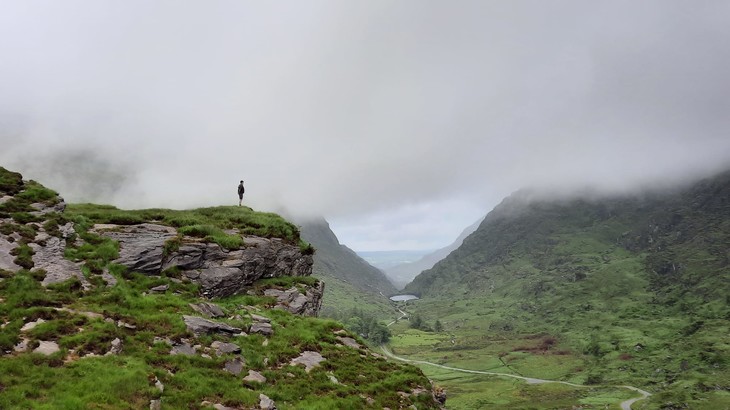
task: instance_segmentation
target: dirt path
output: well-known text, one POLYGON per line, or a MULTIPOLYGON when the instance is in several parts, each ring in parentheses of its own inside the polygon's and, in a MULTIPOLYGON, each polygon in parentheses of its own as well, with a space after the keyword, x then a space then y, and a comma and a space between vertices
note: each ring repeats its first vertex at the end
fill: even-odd
MULTIPOLYGON (((474 374, 478 374, 519 379, 531 384, 556 383, 578 388, 597 387, 601 386, 586 386, 563 381, 540 379, 521 376, 512 374, 464 369, 447 366, 425 361, 408 359, 397 356, 387 349, 386 345, 381 345, 381 349, 385 355, 393 359, 413 364, 426 365, 454 371, 474 374)), ((620 405, 622 410, 632 410, 632 404, 640 400, 646 399, 652 394, 636 387, 625 385, 619 386, 602 386, 604 387, 615 387, 628 389, 640 393, 641 397, 637 397, 621 402, 620 405)), ((398 309, 401 314, 399 318, 389 323, 387 326, 390 326, 402 318, 407 317, 407 313, 400 309, 398 309)))

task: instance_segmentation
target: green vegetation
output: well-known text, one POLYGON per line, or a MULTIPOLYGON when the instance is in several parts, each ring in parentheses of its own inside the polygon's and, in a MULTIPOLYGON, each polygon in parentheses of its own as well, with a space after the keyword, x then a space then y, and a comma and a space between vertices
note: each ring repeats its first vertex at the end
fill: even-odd
MULTIPOLYGON (((249 294, 211 300, 225 311, 225 317, 215 320, 246 330, 252 323, 251 313, 269 317, 274 334, 267 337, 257 333, 226 336, 217 334, 196 336, 187 329, 182 315, 198 315, 189 304, 201 302, 199 286, 187 280, 172 268, 157 276, 146 276, 111 262, 119 256, 119 243, 88 231, 94 223, 130 223, 155 222, 174 226, 184 233, 232 247, 240 246, 240 235, 227 233, 231 228, 245 234, 279 237, 310 251, 312 247, 300 240, 297 228, 277 216, 235 207, 208 208, 190 211, 151 210, 123 211, 110 206, 71 205, 64 214, 53 212, 33 216, 30 204, 41 201, 48 205, 59 199, 34 183, 23 183, 20 176, 0 169, 0 187, 4 193, 16 194, 0 216, 0 232, 6 237, 20 235, 19 245, 12 251, 22 268, 19 272, 0 271, 0 408, 5 409, 133 409, 148 408, 152 399, 161 399, 163 408, 205 409, 204 401, 240 408, 256 408, 261 392, 274 400, 278 409, 406 408, 414 404, 419 409, 437 408, 431 397, 429 380, 416 367, 388 361, 363 348, 343 347, 337 335, 347 335, 364 342, 335 321, 293 315, 286 311, 271 308, 274 298, 261 296, 263 289, 319 286, 316 277, 283 277, 264 279, 253 285, 249 294), (40 284, 47 272, 33 268, 31 246, 41 227, 49 236, 61 238, 62 225, 72 221, 77 235, 66 238, 65 257, 79 264, 91 287, 86 290, 78 278, 44 287, 40 284), (217 353, 211 345, 217 341, 233 343, 241 347, 240 357, 245 364, 243 374, 236 376, 224 370, 225 363, 238 355, 217 353), (319 352, 326 360, 308 373, 303 367, 289 364, 304 351, 319 352), (198 345, 197 355, 171 355, 172 345, 183 343, 198 345), (248 370, 258 371, 268 379, 264 384, 241 382, 248 370), (43 343, 55 342, 61 350, 48 356, 32 351, 43 343), (116 340, 121 341, 121 353, 108 354, 116 340), (117 284, 107 285, 101 273, 112 275, 117 284), (150 290, 161 285, 168 286, 163 293, 150 290), (158 381, 164 385, 164 392, 154 385, 158 381)), ((169 253, 182 244, 179 236, 167 242, 165 249, 169 253)))
POLYGON ((137 210, 121 210, 115 207, 107 205, 83 204, 73 204, 67 206, 65 214, 70 219, 80 216, 87 218, 94 223, 129 225, 151 222, 176 227, 179 232, 190 236, 199 237, 211 242, 215 242, 228 249, 238 248, 243 244, 239 235, 225 232, 234 230, 244 235, 252 235, 270 238, 281 238, 293 244, 306 245, 301 243, 298 228, 274 213, 257 212, 247 207, 224 206, 186 210, 153 209, 137 210))
POLYGON ((326 221, 322 218, 304 222, 301 227, 302 237, 316 247, 317 251, 314 256, 313 275, 323 281, 326 285, 320 316, 334 318, 346 323, 351 319, 356 317, 353 312, 358 311, 381 320, 391 319, 396 312, 386 296, 396 292, 395 288, 379 270, 369 265, 350 249, 340 243, 326 221))
MULTIPOLYGON (((339 347, 335 332, 343 326, 333 321, 295 316, 281 310, 267 310, 269 298, 249 295, 215 300, 231 316, 241 315, 243 319, 222 319, 231 325, 243 327, 251 323, 244 306, 271 318, 275 332, 264 345, 264 336, 256 334, 228 338, 221 336, 204 336, 195 341, 207 348, 215 340, 235 343, 242 348, 246 368, 261 372, 268 379, 265 384, 241 385, 241 378, 223 371, 224 362, 234 356, 228 355, 210 357, 169 355, 170 346, 161 339, 176 341, 194 336, 186 330, 181 318, 183 314, 195 314, 187 304, 198 301, 196 287, 162 278, 152 278, 124 271, 120 266, 111 265, 112 272, 120 281, 114 288, 98 287, 88 292, 74 290, 74 285, 53 287, 46 292, 32 276, 23 271, 0 283, 0 295, 6 300, 0 307, 0 321, 9 323, 0 330, 0 349, 10 350, 19 342, 23 323, 41 318, 47 321, 24 333, 34 347, 41 340, 55 340, 61 348, 60 352, 48 357, 30 353, 1 356, 0 361, 0 407, 45 409, 72 408, 146 408, 150 400, 161 397, 166 406, 173 408, 200 408, 199 403, 206 400, 233 406, 253 407, 258 401, 258 394, 263 393, 274 399, 279 409, 320 408, 396 408, 413 402, 420 408, 434 408, 429 392, 406 400, 398 395, 397 391, 429 386, 428 381, 417 369, 372 356, 363 351, 339 347), (328 359, 308 374, 302 367, 288 366, 289 362, 305 350, 317 351, 328 359), (119 355, 104 356, 115 337, 123 341, 123 352, 119 355), (166 294, 144 295, 146 290, 160 284, 169 284, 170 289, 166 294), (90 318, 79 312, 102 312, 104 317, 115 319, 111 323, 101 318, 90 318), (165 385, 164 394, 153 386, 155 377, 165 385), (116 326, 117 319, 131 325, 134 329, 116 326), (333 384, 329 375, 334 376, 341 384, 333 384), (72 311, 61 311, 54 309, 62 306, 72 311), (365 399, 369 397, 374 401, 369 406, 365 399)), ((295 284, 299 278, 278 278, 280 283, 295 284)), ((256 286, 272 286, 275 282, 269 281, 256 286)))
POLYGON ((333 319, 338 320, 343 323, 348 330, 364 338, 372 345, 378 346, 389 341, 391 334, 387 326, 382 323, 374 316, 360 309, 354 309, 341 315, 332 317, 333 319))
POLYGON ((12 197, 0 204, 0 218, 7 218, 12 217, 17 223, 24 224, 38 220, 29 213, 36 210, 30 204, 42 204, 48 206, 56 205, 60 199, 55 191, 46 188, 34 181, 23 181, 21 174, 9 171, 0 166, 0 197, 7 195, 12 197))
MULTIPOLYGON (((429 333, 414 342, 413 332, 422 333, 399 324, 392 327, 391 347, 405 356, 468 369, 497 371, 595 386, 632 385, 654 393, 651 397, 636 404, 635 409, 680 408, 724 409, 730 406, 730 345, 726 340, 730 329, 730 264, 726 248, 730 240, 730 174, 725 174, 683 190, 667 193, 646 194, 643 198, 605 198, 599 201, 524 202, 512 197, 491 213, 482 226, 448 257, 421 275, 403 291, 423 297, 411 304, 409 310, 429 323, 439 319, 444 330, 435 338, 429 333)), ((449 407, 474 408, 477 397, 485 377, 442 375, 433 377, 450 391, 449 407), (467 379, 475 386, 463 385, 467 379)), ((542 401, 533 408, 562 408, 565 398, 578 393, 561 386, 562 394, 542 401)), ((490 408, 522 408, 520 397, 483 406, 490 408)), ((534 387, 520 386, 521 393, 534 387)), ((581 399, 575 398, 572 405, 578 405, 581 399)))

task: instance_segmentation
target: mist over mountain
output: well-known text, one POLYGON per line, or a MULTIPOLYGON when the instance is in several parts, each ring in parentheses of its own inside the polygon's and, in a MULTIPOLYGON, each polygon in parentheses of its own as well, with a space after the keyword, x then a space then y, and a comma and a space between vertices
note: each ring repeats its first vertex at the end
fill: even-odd
POLYGON ((730 72, 730 6, 719 0, 697 4, 671 0, 615 1, 592 5, 579 0, 490 2, 463 0, 452 3, 368 1, 357 5, 318 0, 313 4, 277 4, 242 2, 198 3, 181 7, 174 2, 41 1, 5 1, 0 8, 0 132, 0 162, 60 190, 73 201, 89 199, 126 208, 169 207, 184 208, 234 203, 237 181, 247 180, 247 203, 258 210, 283 207, 329 218, 343 242, 358 250, 440 248, 510 192, 525 186, 549 186, 562 192, 589 185, 611 194, 713 173, 730 159, 729 118, 730 72), (104 164, 103 173, 81 172, 69 152, 85 152, 91 163, 104 164), (392 222, 371 228, 370 219, 385 220, 390 214, 392 222))
POLYGON ((434 264, 443 259, 456 249, 463 243, 464 239, 476 230, 484 218, 480 218, 478 221, 464 229, 454 242, 447 246, 425 255, 416 261, 401 264, 384 269, 384 273, 395 286, 400 289, 413 280, 417 275, 423 271, 432 268, 434 264))
MULTIPOLYGON (((463 340, 460 352, 467 357, 485 358, 498 353, 505 364, 537 374, 536 363, 557 370, 565 360, 576 360, 573 366, 559 371, 561 377, 586 383, 641 385, 653 393, 647 408, 725 408, 729 402, 726 394, 730 372, 727 362, 730 352, 724 340, 730 323, 730 253, 730 171, 673 189, 654 189, 641 194, 613 196, 593 195, 546 199, 546 195, 522 190, 503 200, 457 250, 416 277, 403 291, 421 296, 417 312, 440 320, 444 328, 463 340), (494 345, 505 344, 496 353, 494 345), (529 341, 542 339, 543 345, 529 341), (720 386, 717 390, 706 385, 720 386)), ((428 351, 441 356, 455 349, 445 340, 428 351)))

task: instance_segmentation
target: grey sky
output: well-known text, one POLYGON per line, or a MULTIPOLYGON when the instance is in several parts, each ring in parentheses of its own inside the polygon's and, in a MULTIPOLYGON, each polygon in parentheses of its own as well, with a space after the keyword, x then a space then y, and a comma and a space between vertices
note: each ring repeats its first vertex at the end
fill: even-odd
POLYGON ((236 203, 235 188, 239 179, 247 180, 247 202, 257 209, 287 209, 326 216, 342 241, 357 250, 434 248, 447 245, 465 228, 511 192, 525 186, 541 186, 559 192, 589 184, 612 192, 668 183, 730 166, 730 1, 366 1, 251 2, 241 1, 0 1, 0 164, 19 170, 61 191, 70 201, 90 200, 128 207, 184 207, 236 203))

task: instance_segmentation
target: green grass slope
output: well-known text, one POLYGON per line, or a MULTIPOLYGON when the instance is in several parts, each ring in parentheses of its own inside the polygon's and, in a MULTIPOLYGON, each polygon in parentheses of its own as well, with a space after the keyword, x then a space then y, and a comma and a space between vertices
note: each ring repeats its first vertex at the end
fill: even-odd
POLYGON ((245 330, 252 322, 251 312, 271 319, 273 335, 194 335, 185 326, 182 315, 198 315, 189 304, 200 302, 198 285, 180 280, 173 269, 158 277, 140 275, 112 262, 118 255, 118 244, 87 231, 93 222, 132 224, 149 221, 169 224, 229 247, 235 246, 236 236, 225 231, 231 229, 298 242, 298 230, 278 216, 236 208, 211 208, 188 211, 153 210, 123 211, 112 207, 92 205, 69 206, 68 211, 33 215, 32 203, 57 204, 61 200, 56 193, 36 183, 22 181, 21 175, 0 169, 0 227, 4 235, 12 235, 29 254, 18 253, 16 260, 24 264, 19 272, 0 271, 0 409, 132 409, 149 408, 151 400, 162 399, 162 408, 204 409, 220 404, 236 408, 257 408, 260 394, 268 395, 282 409, 406 408, 412 405, 420 409, 438 408, 431 397, 429 380, 417 368, 385 360, 364 348, 345 347, 337 337, 348 334, 338 322, 292 315, 283 310, 271 309, 276 300, 261 295, 264 288, 310 285, 317 279, 309 277, 267 279, 256 284, 251 294, 211 300, 225 311, 225 317, 216 320, 245 330), (44 288, 40 282, 46 274, 33 266, 31 245, 40 231, 62 238, 58 226, 73 221, 78 235, 66 239, 66 256, 78 263, 92 287, 85 290, 78 278, 44 288), (244 372, 238 377, 224 370, 225 364, 236 356, 231 353, 215 353, 214 342, 228 342, 240 346, 244 372), (308 372, 302 367, 289 364, 304 351, 319 352, 326 360, 308 372), (198 347, 195 355, 172 355, 170 343, 188 342, 198 347), (43 342, 55 342, 61 350, 48 356, 32 351, 43 342), (242 381, 248 370, 258 371, 268 380, 263 383, 242 381), (121 352, 107 355, 116 339, 121 340, 121 352), (101 272, 108 272, 117 282, 108 286, 101 272), (151 292, 153 286, 168 285, 166 292, 151 292), (16 351, 16 346, 25 342, 28 352, 16 351))
MULTIPOLYGON (((634 197, 555 201, 528 201, 523 194, 513 195, 492 211, 474 234, 468 237, 460 248, 415 279, 405 290, 424 297, 411 308, 428 322, 439 320, 446 331, 424 339, 423 332, 394 328, 393 350, 457 367, 500 371, 598 386, 629 384, 655 393, 648 399, 635 404, 635 408, 662 409, 685 408, 722 409, 730 407, 730 344, 727 336, 730 330, 730 172, 669 192, 656 192, 634 197)), ((490 404, 488 408, 524 408, 520 398, 494 400, 478 393, 483 379, 452 385, 458 389, 449 399, 453 408, 473 408, 479 400, 490 404)), ((578 391, 569 391, 537 404, 533 408, 561 408, 569 395, 579 395, 578 391)), ((519 386, 517 396, 530 395, 529 387, 519 386)), ((574 397, 573 405, 590 402, 590 398, 574 397)))
POLYGON ((301 225, 302 238, 312 244, 317 250, 314 256, 313 274, 324 281, 327 289, 323 301, 323 314, 331 316, 341 316, 354 309, 361 309, 380 318, 393 318, 394 310, 387 297, 398 292, 381 271, 369 264, 346 246, 341 244, 324 219, 320 218, 304 221, 301 225))

